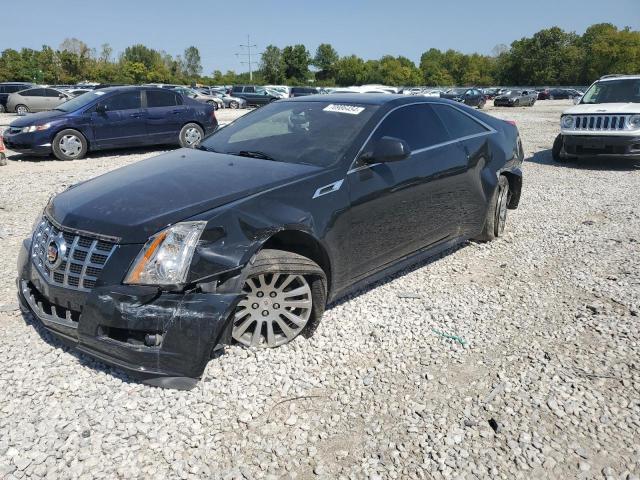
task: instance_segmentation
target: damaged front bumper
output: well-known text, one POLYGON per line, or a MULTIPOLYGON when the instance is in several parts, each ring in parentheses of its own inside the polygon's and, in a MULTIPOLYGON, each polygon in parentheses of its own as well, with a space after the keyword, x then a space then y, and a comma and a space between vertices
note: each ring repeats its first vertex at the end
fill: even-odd
POLYGON ((230 322, 231 314, 242 297, 242 293, 205 293, 197 291, 182 293, 165 292, 156 287, 121 285, 98 285, 89 292, 77 292, 49 284, 30 261, 30 241, 24 241, 18 260, 18 290, 22 307, 29 310, 51 333, 77 349, 105 363, 125 370, 134 377, 148 384, 170 388, 188 389, 193 387, 201 376, 216 347, 228 342, 230 338, 230 322))

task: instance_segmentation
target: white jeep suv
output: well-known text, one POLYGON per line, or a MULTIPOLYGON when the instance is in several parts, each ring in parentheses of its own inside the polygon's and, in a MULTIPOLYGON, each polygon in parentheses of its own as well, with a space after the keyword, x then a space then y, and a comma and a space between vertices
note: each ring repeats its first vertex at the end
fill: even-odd
POLYGON ((574 158, 599 156, 640 158, 640 75, 606 75, 591 85, 577 104, 563 112, 561 119, 561 132, 554 142, 552 152, 554 160, 563 161, 574 158))

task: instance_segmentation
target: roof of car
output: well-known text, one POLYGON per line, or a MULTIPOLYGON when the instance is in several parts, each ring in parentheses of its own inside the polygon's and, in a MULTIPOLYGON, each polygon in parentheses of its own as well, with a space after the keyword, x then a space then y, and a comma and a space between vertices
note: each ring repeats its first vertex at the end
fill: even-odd
POLYGON ((382 105, 392 102, 401 103, 434 102, 449 103, 449 101, 435 97, 425 97, 411 96, 399 94, 358 93, 341 93, 339 94, 313 95, 288 99, 285 101, 300 102, 323 102, 349 104, 359 104, 382 105))

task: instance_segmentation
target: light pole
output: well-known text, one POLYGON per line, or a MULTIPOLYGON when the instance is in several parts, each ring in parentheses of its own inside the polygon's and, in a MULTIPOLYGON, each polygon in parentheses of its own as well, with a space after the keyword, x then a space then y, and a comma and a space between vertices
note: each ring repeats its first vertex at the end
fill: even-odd
POLYGON ((250 81, 252 81, 252 74, 253 70, 252 65, 253 65, 252 58, 252 54, 251 49, 256 47, 257 45, 251 43, 250 39, 250 35, 247 35, 247 45, 239 45, 242 49, 247 49, 246 53, 242 52, 234 54, 238 57, 243 56, 248 57, 248 61, 241 61, 240 64, 248 64, 249 69, 250 81))

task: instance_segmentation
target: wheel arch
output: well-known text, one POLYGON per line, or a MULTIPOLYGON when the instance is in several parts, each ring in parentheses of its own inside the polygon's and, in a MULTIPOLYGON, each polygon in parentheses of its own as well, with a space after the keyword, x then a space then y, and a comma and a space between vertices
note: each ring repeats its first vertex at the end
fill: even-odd
POLYGON ((279 231, 268 238, 262 243, 255 253, 265 248, 282 250, 301 255, 306 257, 317 263, 324 272, 327 280, 327 291, 328 297, 332 287, 331 272, 331 262, 327 251, 323 246, 320 241, 308 233, 300 230, 294 230, 289 229, 279 231))
POLYGON ((53 150, 53 143, 57 135, 61 132, 65 130, 74 130, 80 133, 84 138, 87 144, 87 152, 92 151, 92 140, 89 135, 85 132, 83 128, 77 127, 73 127, 65 125, 54 130, 51 135, 51 140, 52 148, 53 150))

